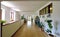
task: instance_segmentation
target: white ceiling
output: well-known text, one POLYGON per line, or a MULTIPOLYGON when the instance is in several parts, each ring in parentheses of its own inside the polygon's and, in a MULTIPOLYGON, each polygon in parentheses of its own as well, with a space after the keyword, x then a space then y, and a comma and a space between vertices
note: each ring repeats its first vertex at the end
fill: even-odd
POLYGON ((14 5, 16 9, 17 8, 19 9, 23 12, 35 12, 36 11, 43 6, 49 2, 50 1, 7 1, 10 3, 14 5))

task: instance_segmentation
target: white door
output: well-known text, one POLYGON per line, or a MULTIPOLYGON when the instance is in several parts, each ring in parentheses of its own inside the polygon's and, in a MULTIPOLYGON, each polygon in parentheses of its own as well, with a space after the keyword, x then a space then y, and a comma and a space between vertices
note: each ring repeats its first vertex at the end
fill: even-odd
POLYGON ((31 16, 26 17, 28 18, 27 25, 27 27, 31 27, 31 16))

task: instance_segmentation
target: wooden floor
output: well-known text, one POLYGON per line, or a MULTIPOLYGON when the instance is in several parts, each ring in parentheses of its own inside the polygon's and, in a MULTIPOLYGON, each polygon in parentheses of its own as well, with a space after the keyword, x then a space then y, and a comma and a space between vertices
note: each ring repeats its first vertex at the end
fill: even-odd
POLYGON ((25 23, 21 29, 19 29, 19 31, 12 37, 48 37, 48 36, 45 32, 41 31, 39 27, 33 24, 29 26, 26 24, 25 23))

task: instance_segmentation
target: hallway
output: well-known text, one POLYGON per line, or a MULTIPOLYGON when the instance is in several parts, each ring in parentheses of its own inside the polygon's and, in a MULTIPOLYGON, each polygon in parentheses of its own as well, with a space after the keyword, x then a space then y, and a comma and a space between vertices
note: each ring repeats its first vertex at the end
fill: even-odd
POLYGON ((17 33, 12 37, 48 37, 48 35, 44 32, 39 30, 41 29, 37 26, 35 25, 34 24, 29 27, 28 28, 27 24, 24 24, 22 28, 17 31, 17 33))
MULTIPOLYGON (((55 37, 60 37, 60 1, 1 1, 1 10, 0 17, 1 21, 0 19, 1 25, 0 26, 3 26, 2 27, 2 37, 50 37, 48 36, 55 37), (33 23, 33 24, 30 23, 34 22, 33 23), (39 29, 39 27, 40 27, 40 28, 39 29), (41 28, 42 28, 42 29, 41 30, 41 28)), ((0 28, 1 30, 1 27, 0 28)))

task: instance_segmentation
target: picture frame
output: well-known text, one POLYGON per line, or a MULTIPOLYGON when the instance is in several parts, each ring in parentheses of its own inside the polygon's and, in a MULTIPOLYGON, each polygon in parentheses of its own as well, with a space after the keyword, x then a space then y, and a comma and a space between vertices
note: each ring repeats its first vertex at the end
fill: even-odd
POLYGON ((46 13, 47 15, 48 13, 48 6, 47 6, 45 11, 46 13))
POLYGON ((43 16, 44 14, 44 10, 43 8, 41 13, 42 13, 43 16))
POLYGON ((39 13, 39 15, 42 15, 42 10, 40 10, 39 13))
POLYGON ((46 13, 46 6, 45 8, 45 15, 46 13))
POLYGON ((41 15, 41 9, 39 12, 39 15, 41 15))
POLYGON ((45 13, 45 7, 44 9, 44 15, 45 13))

